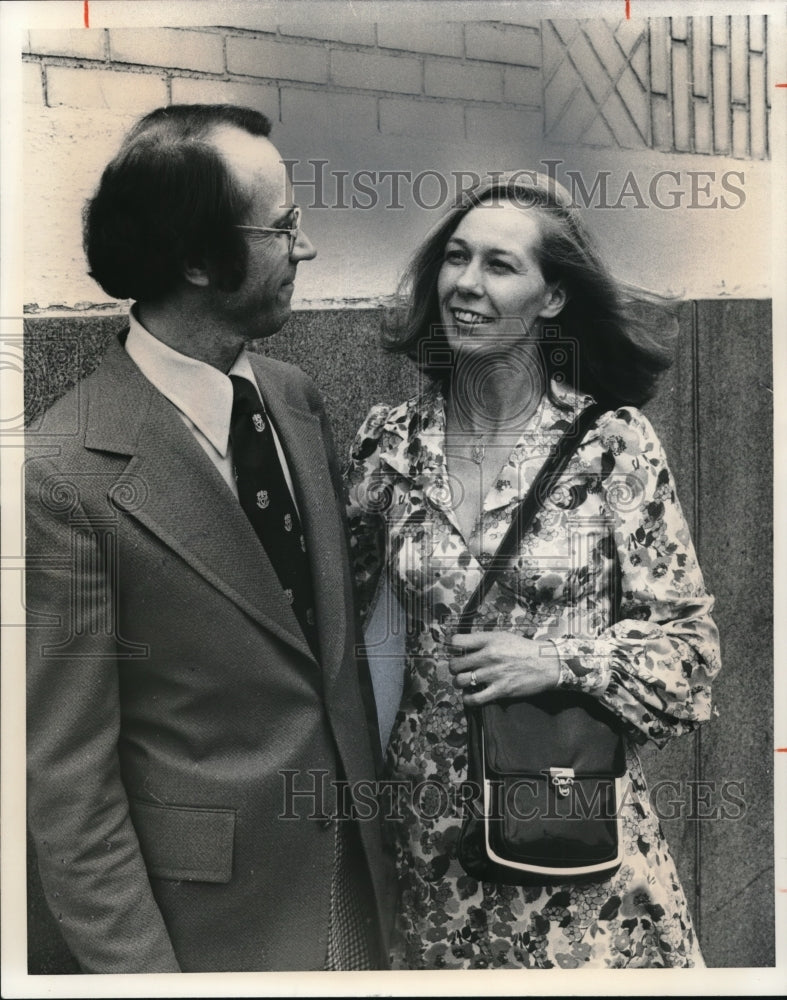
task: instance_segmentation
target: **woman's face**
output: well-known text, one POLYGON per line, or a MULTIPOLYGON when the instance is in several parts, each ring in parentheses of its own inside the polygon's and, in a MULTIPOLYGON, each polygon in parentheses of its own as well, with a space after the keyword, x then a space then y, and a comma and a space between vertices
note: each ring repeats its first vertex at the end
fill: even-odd
POLYGON ((536 259, 535 251, 541 238, 536 209, 520 208, 507 200, 476 206, 466 214, 446 244, 443 261, 438 277, 437 292, 441 318, 452 351, 476 351, 493 345, 498 350, 506 344, 519 344, 533 332, 537 318, 557 315, 566 300, 559 286, 547 285, 536 259))

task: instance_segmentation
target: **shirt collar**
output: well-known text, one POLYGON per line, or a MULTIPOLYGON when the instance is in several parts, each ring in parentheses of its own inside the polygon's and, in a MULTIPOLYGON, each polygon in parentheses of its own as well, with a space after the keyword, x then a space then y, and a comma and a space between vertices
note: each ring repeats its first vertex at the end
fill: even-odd
MULTIPOLYGON (((129 317, 129 333, 126 340, 126 351, 145 376, 210 442, 223 458, 227 456, 233 397, 232 385, 228 376, 213 366, 175 351, 147 331, 138 320, 132 310, 129 317)), ((246 350, 242 349, 230 370, 230 374, 242 376, 250 381, 259 394, 259 390, 246 350)))

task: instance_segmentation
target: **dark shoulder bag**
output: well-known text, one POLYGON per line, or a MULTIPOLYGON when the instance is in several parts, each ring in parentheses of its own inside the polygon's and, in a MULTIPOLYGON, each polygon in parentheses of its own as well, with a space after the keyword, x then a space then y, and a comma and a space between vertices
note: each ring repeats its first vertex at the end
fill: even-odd
MULTIPOLYGON (((528 698, 497 701, 468 711, 468 786, 473 796, 466 799, 463 824, 457 848, 459 860, 466 872, 478 880, 517 885, 537 885, 605 880, 617 870, 623 859, 619 807, 625 760, 619 721, 592 696, 570 691, 552 691, 528 698)), ((496 554, 461 615, 458 632, 470 632, 477 609, 498 578, 579 444, 604 408, 594 403, 579 415, 540 470, 526 498, 520 504, 496 554)))

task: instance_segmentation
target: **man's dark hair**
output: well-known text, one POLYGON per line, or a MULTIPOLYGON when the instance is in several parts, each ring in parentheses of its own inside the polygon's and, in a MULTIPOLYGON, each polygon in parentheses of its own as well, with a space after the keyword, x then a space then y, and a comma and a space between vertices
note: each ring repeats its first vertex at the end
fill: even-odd
POLYGON ((271 122, 257 110, 230 105, 192 105, 163 106, 142 118, 129 133, 118 153, 105 169, 95 195, 86 204, 83 215, 83 241, 91 275, 111 297, 155 302, 170 293, 182 278, 185 263, 204 261, 218 289, 229 292, 238 288, 246 272, 247 244, 233 226, 245 222, 250 197, 239 188, 221 154, 210 142, 211 133, 221 126, 234 126, 256 136, 268 137, 271 122))

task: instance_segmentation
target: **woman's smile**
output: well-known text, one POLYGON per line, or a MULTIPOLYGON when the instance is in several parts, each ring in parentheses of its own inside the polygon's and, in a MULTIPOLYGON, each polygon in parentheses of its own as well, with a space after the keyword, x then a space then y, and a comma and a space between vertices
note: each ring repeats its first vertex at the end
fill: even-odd
POLYGON ((500 338, 520 340, 536 327, 539 318, 559 312, 563 299, 555 300, 554 289, 544 279, 537 257, 541 234, 536 214, 509 203, 491 205, 479 205, 467 213, 447 242, 437 282, 437 295, 449 345, 455 348, 466 347, 472 337, 475 348, 492 340, 498 348, 500 338))
POLYGON ((494 318, 467 309, 454 307, 450 309, 451 314, 459 326, 466 326, 473 327, 487 324, 493 322, 494 318))

